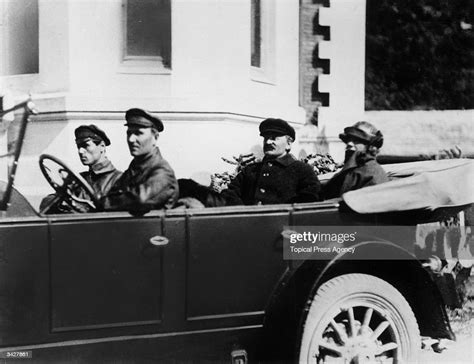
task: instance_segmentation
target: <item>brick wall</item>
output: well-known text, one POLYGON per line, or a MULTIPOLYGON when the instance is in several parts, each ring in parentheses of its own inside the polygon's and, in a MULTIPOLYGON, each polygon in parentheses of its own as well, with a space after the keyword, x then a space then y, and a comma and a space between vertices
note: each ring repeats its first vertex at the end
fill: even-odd
POLYGON ((364 111, 364 64, 365 16, 364 3, 360 0, 300 0, 300 105, 305 109, 307 125, 301 129, 299 136, 305 150, 311 152, 329 152, 337 159, 342 157, 344 148, 338 137, 339 132, 346 126, 363 119, 373 123, 383 131, 386 141, 382 153, 393 155, 414 155, 435 153, 439 150, 457 145, 461 147, 465 155, 472 155, 474 151, 474 129, 473 125, 474 110, 415 111, 364 111), (332 59, 320 59, 320 54, 332 59), (356 6, 359 12, 351 12, 356 6))
POLYGON ((317 111, 319 106, 326 105, 328 101, 328 94, 318 92, 318 74, 329 74, 329 60, 319 59, 318 54, 318 42, 321 40, 329 40, 330 36, 330 32, 329 27, 323 27, 319 25, 319 11, 320 7, 329 6, 329 0, 325 1, 319 0, 300 0, 300 104, 306 111, 306 122, 317 125, 317 111))

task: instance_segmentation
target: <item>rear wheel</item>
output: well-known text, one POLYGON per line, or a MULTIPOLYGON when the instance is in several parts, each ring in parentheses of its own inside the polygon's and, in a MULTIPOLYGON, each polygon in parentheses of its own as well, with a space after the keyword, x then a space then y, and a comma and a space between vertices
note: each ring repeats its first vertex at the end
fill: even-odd
POLYGON ((416 319, 408 303, 398 290, 388 283, 376 277, 364 274, 347 274, 332 279, 322 285, 312 301, 304 326, 299 355, 299 363, 395 363, 416 361, 421 346, 419 330, 416 319))

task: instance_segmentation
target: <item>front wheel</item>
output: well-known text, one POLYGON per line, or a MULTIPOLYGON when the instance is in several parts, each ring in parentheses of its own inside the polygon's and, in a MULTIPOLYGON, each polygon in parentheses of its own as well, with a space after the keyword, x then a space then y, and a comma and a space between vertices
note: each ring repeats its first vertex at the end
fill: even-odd
POLYGON ((419 330, 416 319, 408 303, 398 290, 388 283, 376 277, 364 274, 347 274, 332 279, 324 283, 318 290, 311 303, 303 330, 299 356, 299 363, 388 363, 415 362, 421 347, 419 330))

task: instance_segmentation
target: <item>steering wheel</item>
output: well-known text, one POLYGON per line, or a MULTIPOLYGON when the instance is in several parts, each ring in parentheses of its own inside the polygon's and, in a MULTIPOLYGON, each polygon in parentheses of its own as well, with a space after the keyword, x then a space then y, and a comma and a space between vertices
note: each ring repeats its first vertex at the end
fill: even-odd
POLYGON ((63 201, 75 212, 99 211, 100 202, 92 188, 83 177, 76 173, 58 158, 47 154, 42 154, 39 159, 40 168, 44 176, 56 193, 56 197, 49 202, 42 210, 41 213, 46 213, 53 205, 63 201))

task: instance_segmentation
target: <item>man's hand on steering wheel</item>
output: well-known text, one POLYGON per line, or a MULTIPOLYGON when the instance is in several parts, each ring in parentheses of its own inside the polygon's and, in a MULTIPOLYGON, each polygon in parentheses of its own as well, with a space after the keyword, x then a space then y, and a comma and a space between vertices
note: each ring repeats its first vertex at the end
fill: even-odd
POLYGON ((98 198, 92 188, 83 177, 73 171, 63 162, 59 159, 50 155, 44 154, 40 156, 39 164, 42 172, 48 182, 56 192, 56 196, 52 201, 41 208, 41 213, 45 213, 50 210, 52 206, 57 206, 60 211, 69 209, 71 211, 81 213, 99 211, 101 204, 98 198))

